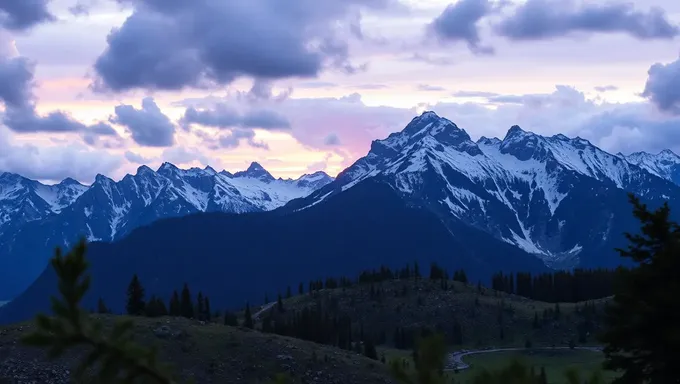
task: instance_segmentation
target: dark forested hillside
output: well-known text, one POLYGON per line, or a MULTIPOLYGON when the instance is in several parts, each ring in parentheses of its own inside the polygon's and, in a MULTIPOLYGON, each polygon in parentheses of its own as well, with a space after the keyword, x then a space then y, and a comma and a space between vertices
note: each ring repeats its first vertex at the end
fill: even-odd
MULTIPOLYGON (((417 260, 424 266, 434 261, 448 270, 464 268, 471 279, 488 279, 496 270, 542 272, 547 270, 539 260, 509 244, 496 240, 489 235, 463 224, 445 227, 438 218, 427 210, 409 206, 387 185, 373 180, 368 180, 317 205, 291 213, 283 211, 236 215, 218 213, 194 215, 182 218, 163 220, 136 230, 127 237, 115 243, 92 243, 88 251, 93 279, 92 289, 83 304, 93 309, 101 296, 116 313, 123 310, 123 293, 134 272, 143 281, 148 295, 155 294, 165 298, 186 282, 195 290, 209 295, 215 308, 242 307, 246 301, 259 302, 266 292, 282 291, 289 285, 326 275, 353 275, 365 269, 380 265, 399 267, 417 260)), ((56 292, 56 275, 48 268, 27 291, 0 310, 0 322, 9 322, 26 319, 38 311, 49 309, 49 295, 56 292)))

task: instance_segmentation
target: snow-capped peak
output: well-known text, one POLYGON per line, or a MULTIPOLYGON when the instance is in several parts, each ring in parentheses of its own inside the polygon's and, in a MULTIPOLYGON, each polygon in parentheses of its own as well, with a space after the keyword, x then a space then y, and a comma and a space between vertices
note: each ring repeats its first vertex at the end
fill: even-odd
POLYGON ((162 174, 160 175, 168 176, 180 170, 179 169, 179 168, 173 164, 169 162, 163 162, 159 168, 158 167, 157 173, 162 174))
MULTIPOLYGON (((560 209, 565 199, 572 205, 575 199, 568 199, 571 190, 596 185, 604 191, 617 189, 658 198, 675 191, 677 187, 621 159, 598 148, 582 138, 569 138, 564 135, 542 136, 513 125, 502 140, 482 137, 475 144, 466 132, 454 123, 431 112, 427 112, 411 120, 402 131, 390 134, 386 139, 374 141, 368 154, 340 173, 335 181, 311 195, 307 206, 316 204, 332 195, 346 190, 369 178, 377 178, 403 194, 404 198, 432 208, 446 218, 456 218, 551 262, 576 257, 580 251, 580 245, 566 240, 557 240, 561 217, 574 207, 560 209), (649 189, 649 183, 656 184, 656 189, 649 189), (550 224, 550 233, 546 232, 549 220, 550 224)), ((578 191, 578 196, 592 192, 578 191)))
POLYGON ((488 138, 484 136, 481 136, 479 140, 478 139, 477 144, 488 145, 492 146, 493 145, 499 145, 503 142, 501 140, 495 137, 491 138, 488 138))
POLYGON ((313 189, 315 190, 331 182, 332 182, 333 178, 326 173, 322 171, 318 171, 311 174, 305 174, 300 177, 295 182, 298 186, 313 189))
POLYGON ((243 177, 247 177, 256 179, 267 182, 275 180, 273 176, 257 162, 252 162, 249 167, 245 171, 241 171, 234 173, 234 177, 238 178, 243 177))
POLYGON ((617 155, 628 162, 645 169, 653 174, 668 180, 672 181, 677 184, 680 184, 680 157, 669 149, 664 149, 657 154, 653 154, 646 152, 634 152, 629 155, 625 155, 619 152, 617 155))
POLYGON ((74 179, 69 177, 67 177, 58 184, 64 186, 75 185, 82 185, 81 183, 74 179))

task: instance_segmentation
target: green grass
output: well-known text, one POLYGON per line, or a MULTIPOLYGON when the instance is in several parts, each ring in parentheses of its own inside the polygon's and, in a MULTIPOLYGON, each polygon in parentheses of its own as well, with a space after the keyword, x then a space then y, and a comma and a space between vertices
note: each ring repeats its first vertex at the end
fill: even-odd
POLYGON ((601 367, 604 357, 600 352, 580 350, 529 350, 527 351, 514 351, 487 353, 468 355, 461 359, 471 367, 460 372, 454 376, 464 383, 469 380, 484 369, 491 370, 496 370, 505 366, 514 359, 518 359, 526 364, 535 368, 536 373, 540 372, 540 368, 544 367, 550 384, 565 384, 564 372, 569 368, 577 368, 583 378, 589 377, 595 371, 601 371, 607 383, 617 376, 614 372, 603 371, 601 367))

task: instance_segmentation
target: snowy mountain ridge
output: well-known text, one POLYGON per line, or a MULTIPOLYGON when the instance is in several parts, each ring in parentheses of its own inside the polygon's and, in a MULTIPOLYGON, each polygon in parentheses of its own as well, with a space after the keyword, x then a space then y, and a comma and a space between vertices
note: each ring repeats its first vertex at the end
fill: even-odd
POLYGON ((51 187, 12 173, 0 173, 0 270, 13 271, 13 275, 0 279, 0 299, 16 295, 33 281, 42 270, 56 246, 67 248, 83 235, 90 241, 113 241, 121 238, 134 229, 164 218, 177 217, 200 212, 216 212, 239 213, 267 211, 280 207, 292 199, 303 197, 333 180, 323 172, 304 175, 297 179, 276 179, 258 163, 252 163, 248 169, 232 174, 226 171, 217 172, 210 167, 181 169, 166 161, 155 171, 147 166, 140 166, 134 175, 128 174, 117 182, 103 175, 97 175, 91 186, 85 186, 71 179, 67 179, 51 187))
MULTIPOLYGON (((411 121, 402 131, 373 142, 369 153, 338 175, 337 179, 309 197, 307 206, 318 203, 336 193, 340 193, 369 178, 383 179, 407 199, 439 213, 443 220, 455 219, 484 230, 503 240, 539 257, 550 266, 578 265, 585 247, 600 247, 612 233, 618 233, 612 222, 622 208, 607 206, 613 198, 617 205, 622 201, 628 215, 630 210, 625 201, 627 192, 632 192, 654 202, 680 198, 680 187, 662 176, 662 167, 655 173, 631 159, 607 153, 582 138, 571 138, 561 135, 546 137, 522 130, 519 126, 512 126, 503 139, 482 137, 476 142, 454 123, 431 112, 426 112, 411 121), (581 203, 599 207, 593 225, 598 228, 600 239, 579 231, 578 226, 584 226, 583 218, 575 217, 573 210, 581 203)), ((656 164, 667 164, 659 160, 656 164)))
MULTIPOLYGON (((126 195, 141 201, 141 206, 147 207, 163 194, 171 200, 181 199, 196 211, 222 211, 239 213, 274 209, 294 198, 302 197, 332 180, 332 178, 322 171, 304 175, 297 179, 276 179, 258 163, 253 162, 247 170, 231 174, 227 171, 217 172, 210 167, 200 168, 181 169, 166 161, 155 171, 145 165, 140 166, 134 175, 127 174, 119 183, 101 174, 97 175, 93 184, 89 186, 84 185, 75 180, 68 178, 55 185, 48 185, 8 172, 0 173, 0 235, 6 226, 14 226, 56 215, 75 203, 77 199, 90 190, 94 193, 103 193, 110 202, 117 201, 119 196, 126 195)), ((115 205, 111 234, 103 238, 115 238, 116 224, 134 204, 128 201, 119 205, 115 205)), ((83 212, 87 218, 96 210, 96 205, 84 207, 83 212)))
POLYGON ((620 153, 616 155, 626 160, 630 163, 637 165, 658 176, 671 181, 677 184, 680 184, 680 157, 669 149, 665 149, 656 154, 652 154, 645 152, 636 152, 626 156, 620 153))

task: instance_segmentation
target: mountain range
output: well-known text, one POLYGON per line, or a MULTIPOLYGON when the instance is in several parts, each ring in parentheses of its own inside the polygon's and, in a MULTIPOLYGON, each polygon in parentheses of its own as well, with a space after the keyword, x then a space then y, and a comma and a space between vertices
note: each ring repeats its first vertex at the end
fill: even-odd
MULTIPOLYGON (((100 296, 115 309, 122 309, 125 287, 133 273, 138 273, 148 292, 166 296, 186 282, 195 289, 208 293, 216 306, 236 307, 285 290, 286 285, 330 275, 353 274, 382 263, 396 268, 406 262, 437 263, 448 269, 465 268, 472 280, 486 281, 497 270, 539 272, 550 268, 591 267, 614 267, 623 263, 613 248, 626 245, 623 233, 639 231, 638 223, 633 217, 627 194, 631 192, 653 207, 668 201, 672 208, 678 205, 680 157, 667 150, 657 154, 637 153, 627 156, 605 152, 585 139, 558 135, 546 137, 512 126, 503 139, 483 137, 474 142, 465 130, 432 112, 425 112, 385 139, 372 142, 370 152, 332 179, 316 174, 322 181, 284 204, 283 193, 266 192, 271 198, 236 200, 214 198, 215 203, 196 203, 192 212, 209 212, 195 215, 177 208, 207 200, 174 191, 169 196, 186 196, 178 206, 171 197, 160 199, 161 212, 175 212, 158 221, 159 215, 137 215, 133 225, 102 229, 113 243, 93 242, 89 251, 94 279, 92 293, 87 299, 92 306, 100 296), (212 205, 231 209, 207 209, 212 205)), ((22 295, 0 309, 0 321, 17 321, 49 306, 46 292, 53 292, 57 282, 49 267, 22 295)), ((12 238, 15 255, 27 256, 33 239, 52 236, 72 224, 50 218, 29 223, 12 238)), ((109 193, 102 192, 99 199, 78 207, 81 216, 101 205, 109 207, 98 211, 112 213, 104 223, 110 223, 122 205, 109 193)), ((158 172, 178 185, 203 178, 187 176, 200 170, 181 171, 165 163, 158 172)), ((260 167, 255 166, 247 179, 274 182, 273 178, 254 174, 260 167)), ((79 205, 73 202, 53 218, 63 215, 79 205)), ((237 180, 242 176, 237 173, 224 180, 237 180)), ((289 187, 301 181, 287 181, 289 187)), ((48 253, 40 259, 43 266, 48 253)))
POLYGON ((304 196, 334 180, 324 172, 306 174, 295 180, 275 178, 259 164, 254 161, 246 170, 232 174, 226 171, 217 172, 209 167, 184 170, 166 162, 156 171, 146 166, 139 167, 135 175, 127 175, 117 182, 100 174, 89 187, 69 178, 56 185, 45 185, 37 181, 7 172, 0 174, 0 270, 13 272, 0 280, 0 300, 11 298, 27 287, 40 273, 47 263, 54 247, 67 247, 83 235, 90 241, 113 241, 121 238, 135 228, 162 218, 182 216, 198 212, 227 212, 240 213, 270 210, 283 205, 292 199, 304 196))
POLYGON ((364 180, 380 176, 405 199, 425 205, 445 221, 456 220, 483 231, 542 259, 548 266, 559 268, 582 266, 613 266, 620 261, 612 252, 613 245, 621 239, 622 233, 636 228, 627 199, 627 192, 634 193, 653 205, 668 201, 673 205, 680 199, 680 157, 667 150, 655 155, 640 152, 627 156, 607 153, 582 138, 569 138, 563 135, 546 137, 522 130, 519 126, 512 126, 503 139, 481 137, 475 143, 466 132, 447 119, 439 117, 433 112, 426 112, 409 123, 403 131, 392 134, 384 140, 374 141, 368 154, 338 175, 337 179, 316 191, 306 199, 308 205, 318 204, 328 197, 341 193, 364 180))

